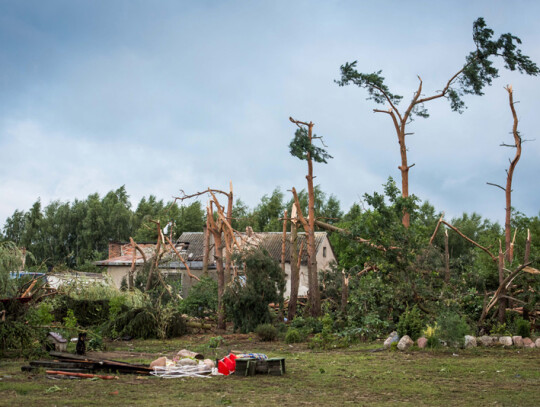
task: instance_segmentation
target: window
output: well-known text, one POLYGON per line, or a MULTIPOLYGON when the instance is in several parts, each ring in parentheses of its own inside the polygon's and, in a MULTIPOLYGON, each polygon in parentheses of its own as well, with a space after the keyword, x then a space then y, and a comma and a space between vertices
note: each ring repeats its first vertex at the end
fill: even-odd
POLYGON ((327 248, 325 247, 323 247, 323 257, 326 257, 327 248))

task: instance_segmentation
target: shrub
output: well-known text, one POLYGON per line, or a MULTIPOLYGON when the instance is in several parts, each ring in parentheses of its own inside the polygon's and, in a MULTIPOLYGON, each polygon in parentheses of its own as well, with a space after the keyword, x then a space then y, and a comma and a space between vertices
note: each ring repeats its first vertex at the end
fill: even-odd
POLYGON ((422 331, 424 325, 420 313, 420 311, 415 304, 410 310, 407 306, 406 310, 400 317, 397 328, 397 331, 400 337, 406 335, 410 336, 413 341, 419 338, 422 331))
POLYGON ((302 317, 297 317, 291 322, 290 326, 293 328, 297 328, 300 329, 308 334, 313 333, 320 333, 323 329, 323 325, 321 320, 317 318, 311 317, 304 318, 302 317))
POLYGON ((506 336, 510 336, 511 334, 510 330, 508 328, 506 323, 502 323, 496 322, 491 328, 490 333, 493 335, 506 336))
POLYGON ((433 326, 427 325, 426 329, 423 332, 423 334, 427 340, 427 347, 432 348, 438 347, 440 343, 439 340, 439 328, 436 322, 435 322, 433 326))
POLYGON ((243 252, 237 259, 238 264, 244 264, 244 275, 238 276, 228 285, 223 296, 223 300, 228 317, 233 321, 235 331, 239 330, 244 333, 251 332, 259 325, 272 322, 272 317, 268 304, 282 302, 285 283, 284 275, 278 263, 269 256, 265 250, 255 249, 243 252))
POLYGON ((299 343, 304 341, 305 340, 305 336, 303 332, 295 328, 289 328, 286 334, 285 338, 285 342, 289 344, 294 343, 299 343))
POLYGON ((179 310, 183 313, 200 318, 210 315, 215 315, 217 311, 217 282, 213 279, 209 277, 202 277, 200 281, 190 289, 188 296, 179 304, 179 310))
POLYGON ((224 338, 221 336, 216 336, 218 337, 213 337, 208 340, 208 347, 212 349, 218 348, 220 346, 224 343, 224 338))
POLYGON ((273 341, 277 339, 278 333, 277 328, 271 324, 261 324, 256 327, 255 332, 259 337, 262 341, 273 341))
POLYGON ((531 331, 531 326, 530 322, 523 319, 524 318, 520 318, 515 321, 516 333, 518 336, 522 336, 523 338, 530 337, 531 331))
POLYGON ((464 337, 470 332, 470 328, 462 317, 456 313, 452 312, 440 314, 437 320, 437 324, 440 329, 440 338, 450 346, 457 347, 464 347, 464 337))

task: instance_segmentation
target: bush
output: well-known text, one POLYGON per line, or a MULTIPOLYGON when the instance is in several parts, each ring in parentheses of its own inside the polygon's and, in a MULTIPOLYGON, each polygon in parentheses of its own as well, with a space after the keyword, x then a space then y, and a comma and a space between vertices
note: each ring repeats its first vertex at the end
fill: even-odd
POLYGON ((180 312, 196 317, 200 318, 211 315, 215 315, 217 311, 217 290, 218 292, 217 282, 213 279, 209 277, 202 277, 200 281, 190 289, 188 296, 180 303, 179 308, 180 312))
POLYGON ((531 326, 530 322, 523 319, 524 318, 520 318, 515 321, 516 333, 516 335, 521 336, 524 338, 529 337, 530 337, 531 331, 531 326))
POLYGON ((278 331, 276 327, 275 327, 271 324, 261 324, 256 327, 255 332, 259 337, 262 341, 272 341, 276 340, 278 335, 278 331))
POLYGON ((320 333, 323 329, 323 325, 321 320, 317 318, 311 317, 304 318, 302 317, 297 317, 291 322, 290 326, 293 328, 297 328, 303 331, 308 334, 315 333, 320 333))
POLYGON ((421 316, 420 311, 415 304, 410 310, 407 306, 406 310, 400 317, 397 328, 397 331, 400 337, 402 337, 406 335, 410 336, 412 340, 416 340, 420 337, 424 324, 421 316))
POLYGON ((433 326, 427 325, 426 329, 423 332, 424 337, 427 339, 427 347, 431 348, 435 348, 439 346, 440 345, 439 338, 439 331, 440 331, 438 326, 436 322, 433 326))
POLYGON ((470 332, 470 328, 462 317, 456 313, 450 312, 448 313, 441 314, 437 320, 437 324, 440 330, 440 338, 450 346, 457 347, 464 347, 464 337, 470 332))
POLYGON ((282 295, 285 285, 284 275, 278 263, 269 256, 265 250, 253 249, 245 252, 237 258, 238 264, 245 264, 244 275, 236 277, 227 287, 223 296, 223 300, 228 317, 233 321, 235 329, 245 333, 254 331, 258 325, 270 323, 273 319, 269 309, 269 303, 281 303, 283 299, 282 295))
POLYGON ((304 341, 305 339, 305 334, 301 331, 295 328, 289 328, 286 334, 285 338, 285 342, 289 344, 294 343, 299 343, 304 341))

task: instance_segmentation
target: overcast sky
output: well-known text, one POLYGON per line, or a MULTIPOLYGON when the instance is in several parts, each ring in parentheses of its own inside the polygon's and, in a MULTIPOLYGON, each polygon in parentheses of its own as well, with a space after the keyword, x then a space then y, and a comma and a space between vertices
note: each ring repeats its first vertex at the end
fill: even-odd
MULTIPOLYGON (((236 195, 252 207, 276 187, 304 189, 306 164, 289 155, 288 144, 295 130, 288 117, 315 122, 315 134, 323 136, 333 159, 326 165, 315 165, 316 181, 325 192, 337 195, 346 210, 366 192, 379 191, 389 175, 400 181, 398 142, 388 115, 372 113, 374 102, 366 100, 366 91, 352 86, 340 87, 335 84, 341 63, 357 60, 360 72, 382 71, 392 91, 410 100, 421 76, 426 96, 435 92, 463 65, 465 56, 474 49, 471 23, 481 15, 497 36, 508 31, 522 39, 522 51, 540 64, 540 1, 524 1, 282 1, 0 1, 0 225, 17 209, 26 211, 39 196, 44 206, 53 200, 71 201, 125 186, 135 207, 140 197, 152 194, 167 201, 181 189, 189 193, 209 187, 226 189, 232 179, 236 195)), ((536 124, 540 109, 540 79, 503 70, 483 97, 466 96, 467 109, 462 115, 452 112, 446 99, 428 103, 431 118, 415 120, 409 127, 409 162, 417 164, 410 170, 410 191, 451 217, 474 211, 499 222, 504 216, 504 191, 486 185, 486 181, 505 185, 505 170, 515 150, 499 147, 500 142, 512 143, 512 121, 505 84, 513 84, 522 136, 536 141, 526 143, 514 177, 513 207, 530 216, 540 213, 540 139, 536 124)))

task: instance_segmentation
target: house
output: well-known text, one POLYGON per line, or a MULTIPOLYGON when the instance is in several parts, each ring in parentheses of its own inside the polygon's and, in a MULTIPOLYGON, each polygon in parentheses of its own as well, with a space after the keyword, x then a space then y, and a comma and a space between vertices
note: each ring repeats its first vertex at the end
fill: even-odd
MULTIPOLYGON (((109 247, 109 259, 94 263, 102 267, 107 267, 107 273, 116 287, 120 288, 123 278, 127 279, 134 255, 133 248, 130 243, 110 242, 109 247)), ((203 276, 204 238, 204 232, 184 232, 174 245, 188 265, 192 274, 198 277, 203 276)), ((267 250, 270 256, 280 264, 282 253, 282 232, 259 232, 261 233, 241 234, 249 244, 259 246, 267 250)), ((181 279, 182 295, 186 296, 196 280, 188 275, 184 264, 176 256, 168 256, 159 266, 162 273, 169 277, 181 279)), ((335 254, 326 232, 315 232, 316 257, 319 270, 324 270, 329 268, 332 262, 336 262, 335 254)), ((307 247, 305 233, 298 233, 298 248, 303 246, 300 270, 299 295, 307 295, 308 287, 307 258, 307 247)), ((291 273, 290 260, 290 233, 287 233, 285 256, 285 262, 286 284, 285 297, 290 296, 290 277, 291 273)), ((210 246, 208 272, 211 277, 217 279, 212 235, 210 235, 210 246)), ((155 244, 138 244, 149 258, 155 249, 155 244)), ((141 266, 144 262, 142 255, 136 250, 135 255, 136 266, 141 266)))

